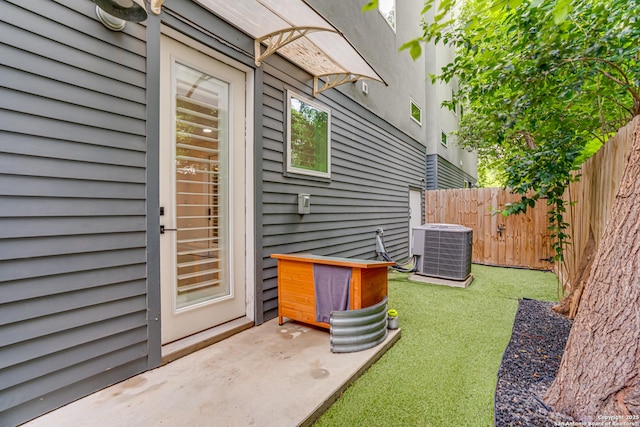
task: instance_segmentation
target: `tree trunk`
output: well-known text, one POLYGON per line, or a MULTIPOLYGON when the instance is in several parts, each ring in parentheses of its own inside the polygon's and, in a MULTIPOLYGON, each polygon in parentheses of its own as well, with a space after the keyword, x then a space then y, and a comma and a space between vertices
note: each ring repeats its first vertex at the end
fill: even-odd
POLYGON ((572 416, 577 422, 602 421, 602 416, 640 415, 640 122, 635 128, 631 150, 600 246, 595 256, 593 265, 565 350, 559 371, 545 399, 555 410, 572 416))
POLYGON ((588 280, 592 267, 596 251, 595 248, 595 241, 593 233, 590 227, 588 242, 581 256, 581 263, 579 267, 577 276, 571 286, 571 292, 558 304, 553 306, 553 310, 560 314, 567 316, 570 319, 574 319, 576 315, 581 299, 582 294, 588 280))

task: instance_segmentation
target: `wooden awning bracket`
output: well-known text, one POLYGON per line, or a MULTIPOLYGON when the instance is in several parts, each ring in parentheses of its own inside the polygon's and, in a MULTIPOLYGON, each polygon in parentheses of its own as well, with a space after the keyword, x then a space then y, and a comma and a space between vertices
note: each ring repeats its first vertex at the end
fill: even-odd
POLYGON ((331 31, 326 28, 318 27, 295 27, 291 28, 287 28, 270 33, 254 40, 255 60, 255 64, 259 67, 265 59, 282 47, 312 32, 323 31, 331 31), (261 45, 264 41, 266 49, 263 53, 261 45))

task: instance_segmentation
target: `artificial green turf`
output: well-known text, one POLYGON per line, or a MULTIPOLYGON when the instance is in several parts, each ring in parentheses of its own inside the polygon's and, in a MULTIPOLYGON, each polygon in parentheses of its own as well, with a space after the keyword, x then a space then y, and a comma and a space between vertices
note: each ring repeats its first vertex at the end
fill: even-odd
POLYGON ((391 349, 346 391, 317 422, 314 426, 421 426, 463 426, 474 427, 493 426, 493 405, 497 374, 503 353, 509 341, 519 298, 528 298, 547 301, 557 301, 557 279, 553 273, 472 265, 472 272, 476 278, 469 287, 464 289, 408 281, 408 275, 392 272, 389 277, 389 306, 398 310, 402 337, 391 349))

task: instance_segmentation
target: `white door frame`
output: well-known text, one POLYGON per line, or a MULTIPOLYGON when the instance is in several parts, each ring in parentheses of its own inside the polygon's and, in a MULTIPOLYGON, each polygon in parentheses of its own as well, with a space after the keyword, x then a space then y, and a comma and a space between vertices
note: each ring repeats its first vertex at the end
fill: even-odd
POLYGON ((245 146, 244 167, 245 171, 244 188, 244 253, 244 273, 245 287, 244 318, 249 321, 254 321, 255 317, 256 296, 255 275, 255 202, 254 177, 254 113, 254 73, 253 69, 218 52, 170 28, 163 26, 161 30, 162 34, 167 36, 218 61, 241 71, 246 74, 245 95, 245 146))
POLYGON ((413 228, 423 224, 424 220, 422 209, 422 194, 424 190, 414 187, 410 187, 409 190, 409 255, 413 255, 412 251, 413 237, 413 228), (414 212, 418 207, 418 213, 414 212))

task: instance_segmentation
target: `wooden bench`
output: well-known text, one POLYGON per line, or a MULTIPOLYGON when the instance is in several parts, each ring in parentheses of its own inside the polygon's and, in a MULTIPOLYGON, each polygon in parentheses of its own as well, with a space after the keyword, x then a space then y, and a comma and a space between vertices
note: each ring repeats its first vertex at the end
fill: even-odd
POLYGON ((284 317, 294 320, 329 329, 329 323, 316 322, 316 309, 313 264, 322 264, 352 268, 350 287, 350 309, 360 309, 377 304, 387 296, 388 267, 395 264, 391 262, 387 262, 331 257, 308 254, 272 254, 271 257, 277 259, 278 263, 278 321, 282 326, 284 317))

